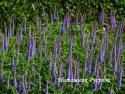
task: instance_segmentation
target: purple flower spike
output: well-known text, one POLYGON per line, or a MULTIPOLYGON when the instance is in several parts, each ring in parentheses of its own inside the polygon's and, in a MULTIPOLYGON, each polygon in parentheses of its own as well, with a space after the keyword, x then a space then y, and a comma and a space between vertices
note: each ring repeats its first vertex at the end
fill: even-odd
POLYGON ((4 45, 4 35, 2 38, 2 52, 3 54, 5 50, 4 45))
POLYGON ((83 24, 84 18, 84 16, 82 15, 80 15, 80 27, 81 29, 83 24))
POLYGON ((2 66, 2 61, 0 61, 0 81, 1 83, 3 79, 3 75, 2 66))
POLYGON ((42 58, 42 47, 40 42, 39 41, 38 48, 38 55, 40 61, 42 58))
POLYGON ((84 45, 84 34, 81 29, 80 34, 82 39, 81 40, 81 46, 83 49, 84 45))
POLYGON ((116 46, 116 41, 115 39, 114 47, 113 51, 114 49, 114 70, 113 71, 115 76, 115 72, 117 71, 117 64, 118 66, 117 62, 118 64, 117 59, 116 46))
POLYGON ((62 27, 61 25, 61 30, 60 30, 62 34, 65 33, 65 24, 63 23, 62 27))
POLYGON ((68 68, 66 75, 66 79, 70 79, 70 68, 68 68))
POLYGON ((17 89, 17 81, 15 77, 13 83, 15 89, 17 89))
POLYGON ((59 78, 61 78, 63 74, 63 71, 62 60, 60 60, 59 71, 59 78))
POLYGON ((45 94, 48 94, 48 81, 46 81, 46 85, 45 94))
POLYGON ((123 68, 121 66, 120 71, 118 79, 118 85, 120 89, 122 85, 122 78, 123 72, 123 68))
POLYGON ((49 67, 49 71, 53 70, 52 69, 52 52, 50 52, 50 56, 49 67))
POLYGON ((56 63, 54 62, 52 69, 52 82, 55 82, 56 80, 56 63))
POLYGON ((30 57, 30 50, 29 48, 26 58, 26 59, 29 63, 30 57))
POLYGON ((70 20, 69 13, 67 13, 65 17, 65 22, 67 23, 65 23, 68 28, 70 25, 70 20))
POLYGON ((22 90, 23 94, 26 94, 26 88, 24 79, 24 75, 22 75, 22 90))
POLYGON ((101 9, 100 17, 99 20, 102 25, 103 25, 104 21, 104 9, 101 9))
POLYGON ((6 50, 8 47, 8 38, 6 34, 4 37, 4 49, 6 50))
POLYGON ((114 11, 110 10, 110 20, 111 28, 110 26, 111 30, 114 30, 116 25, 115 20, 115 15, 114 11))

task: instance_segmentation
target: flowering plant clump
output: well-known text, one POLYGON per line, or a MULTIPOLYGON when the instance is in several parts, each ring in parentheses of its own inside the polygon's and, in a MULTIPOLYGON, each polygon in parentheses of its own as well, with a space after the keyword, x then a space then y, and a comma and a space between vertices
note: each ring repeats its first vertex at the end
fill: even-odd
POLYGON ((105 24, 106 21, 105 12, 103 8, 99 14, 99 22, 95 21, 91 21, 91 23, 87 23, 84 15, 80 13, 76 17, 72 17, 69 12, 64 15, 63 21, 59 14, 56 8, 54 12, 50 17, 44 10, 44 16, 41 20, 41 17, 36 17, 35 21, 35 25, 28 22, 26 17, 23 18, 22 22, 19 26, 15 25, 17 20, 14 15, 10 16, 9 27, 5 24, 3 33, 0 33, 0 94, 16 94, 14 93, 23 94, 44 94, 42 93, 49 94, 71 94, 71 92, 74 94, 88 94, 92 93, 103 94, 119 94, 119 93, 123 94, 125 91, 125 78, 124 73, 125 53, 125 49, 124 42, 125 44, 124 22, 124 18, 116 24, 115 17, 115 12, 112 10, 110 10, 109 15, 109 22, 105 24))

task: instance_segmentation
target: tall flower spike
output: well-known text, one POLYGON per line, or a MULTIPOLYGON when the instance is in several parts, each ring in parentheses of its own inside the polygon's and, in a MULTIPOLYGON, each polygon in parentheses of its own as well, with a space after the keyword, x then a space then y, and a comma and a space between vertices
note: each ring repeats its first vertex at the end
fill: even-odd
POLYGON ((66 26, 69 27, 70 25, 70 20, 69 13, 67 13, 65 17, 66 26))
POLYGON ((14 79, 13 84, 15 89, 17 89, 17 85, 16 74, 16 63, 14 66, 14 79))
POLYGON ((3 70, 2 66, 3 62, 1 60, 0 62, 0 82, 4 81, 3 80, 3 70))
POLYGON ((81 29, 84 21, 84 17, 81 13, 80 18, 80 27, 81 29))
POLYGON ((92 53, 91 51, 89 58, 88 57, 89 61, 88 59, 89 63, 88 61, 89 64, 88 73, 92 73, 91 72, 92 60, 92 53))
POLYGON ((4 44, 4 34, 2 37, 2 53, 6 52, 5 51, 4 44))
POLYGON ((114 69, 113 70, 115 76, 115 72, 117 71, 117 59, 116 46, 116 40, 115 38, 114 45, 114 50, 113 48, 114 52, 114 69))
POLYGON ((32 43, 31 51, 30 52, 30 56, 33 57, 35 53, 36 39, 35 41, 34 36, 31 41, 32 43))
POLYGON ((22 75, 22 90, 23 94, 26 94, 26 90, 25 81, 24 82, 25 78, 24 80, 24 75, 22 75))
POLYGON ((65 19, 64 17, 63 22, 61 28, 61 32, 62 34, 65 33, 65 19))
POLYGON ((10 86, 10 72, 8 72, 7 79, 7 88, 11 87, 10 86))
POLYGON ((56 58, 54 58, 54 63, 52 69, 52 82, 55 82, 56 80, 56 58))
POLYGON ((61 78, 63 74, 63 70, 62 61, 60 58, 59 70, 59 78, 61 78))
POLYGON ((29 64, 30 57, 31 59, 30 54, 30 49, 28 49, 28 53, 27 54, 26 59, 28 62, 29 64))
POLYGON ((53 17, 54 21, 57 20, 57 10, 55 5, 54 14, 54 19, 53 17))
POLYGON ((46 85, 45 94, 48 94, 48 81, 46 81, 46 85))
POLYGON ((83 49, 84 45, 84 34, 82 30, 81 28, 80 33, 82 39, 81 40, 81 46, 83 49))
POLYGON ((19 79, 18 81, 17 84, 18 82, 17 89, 18 93, 22 92, 21 91, 21 85, 19 79))
POLYGON ((38 44, 38 55, 40 62, 42 59, 42 47, 40 41, 38 44))
POLYGON ((114 83, 113 85, 112 83, 112 85, 109 89, 109 94, 112 94, 113 90, 114 83))
POLYGON ((70 75, 71 73, 70 72, 70 68, 68 67, 66 75, 66 79, 70 79, 70 75))
POLYGON ((8 47, 8 38, 6 34, 4 37, 4 49, 6 50, 8 47))
POLYGON ((78 30, 78 18, 76 18, 75 21, 76 29, 76 33, 78 30))
POLYGON ((74 78, 73 77, 72 64, 72 36, 70 36, 69 45, 69 47, 68 60, 70 72, 70 79, 74 78))
POLYGON ((114 30, 116 25, 115 20, 115 14, 113 10, 110 10, 110 20, 111 28, 110 26, 111 30, 114 30))
POLYGON ((122 78, 123 72, 123 68, 121 66, 120 71, 118 79, 118 85, 120 89, 122 85, 122 78))
MULTIPOLYGON (((62 78, 63 72, 62 60, 60 58, 59 70, 59 77, 57 78, 62 78)), ((57 82, 56 86, 58 90, 60 87, 60 82, 57 82)))
POLYGON ((49 71, 53 70, 52 69, 52 52, 50 52, 50 56, 49 67, 49 71))
POLYGON ((102 26, 104 23, 104 9, 102 8, 100 13, 100 17, 99 20, 102 26))

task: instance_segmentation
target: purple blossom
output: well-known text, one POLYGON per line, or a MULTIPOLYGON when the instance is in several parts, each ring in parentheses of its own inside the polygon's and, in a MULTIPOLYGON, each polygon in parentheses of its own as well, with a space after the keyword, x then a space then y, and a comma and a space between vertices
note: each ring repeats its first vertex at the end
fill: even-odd
POLYGON ((82 15, 80 15, 80 28, 82 28, 82 25, 84 20, 84 16, 82 15))
POLYGON ((52 82, 55 82, 56 80, 56 59, 54 59, 54 63, 52 67, 52 82))
POLYGON ((17 81, 15 77, 13 83, 15 89, 17 89, 17 81))
POLYGON ((122 85, 122 78, 123 72, 123 68, 121 66, 120 71, 118 79, 118 85, 120 89, 122 85))
POLYGON ((82 40, 81 41, 81 45, 83 49, 84 46, 84 34, 81 29, 80 33, 82 40))
POLYGON ((63 71, 62 60, 60 60, 59 69, 59 78, 61 78, 63 74, 63 71))
POLYGON ((26 94, 26 87, 24 79, 24 75, 22 75, 22 90, 23 94, 26 94))
POLYGON ((31 59, 30 54, 30 49, 28 49, 28 53, 27 54, 26 59, 29 63, 30 57, 31 59))
POLYGON ((49 71, 53 70, 52 69, 52 52, 50 52, 50 56, 49 67, 49 71))
POLYGON ((21 90, 20 80, 19 82, 18 80, 17 85, 17 91, 20 92, 21 90))
POLYGON ((46 85, 45 94, 48 94, 48 82, 46 82, 46 85))
POLYGON ((70 79, 70 73, 71 75, 70 71, 70 67, 69 69, 68 67, 66 75, 66 79, 70 79))
POLYGON ((35 53, 35 49, 36 41, 37 40, 33 39, 32 38, 31 43, 32 46, 30 52, 30 57, 33 57, 35 53))
POLYGON ((100 17, 99 20, 102 25, 104 22, 104 9, 101 9, 100 17))
POLYGON ((62 24, 60 32, 63 34, 65 31, 65 23, 63 23, 63 26, 62 24))
POLYGON ((4 37, 4 49, 6 50, 8 47, 8 38, 6 34, 4 37))
POLYGON ((40 61, 42 58, 42 47, 40 42, 39 41, 38 48, 38 55, 40 61))
POLYGON ((67 13, 65 17, 65 23, 68 28, 70 25, 70 20, 69 13, 67 13))
POLYGON ((92 60, 92 53, 90 53, 90 55, 88 59, 89 63, 88 61, 89 64, 88 73, 92 73, 91 72, 92 60))
POLYGON ((3 62, 1 60, 0 62, 0 82, 2 82, 3 78, 3 70, 2 66, 3 62))
POLYGON ((2 38, 2 52, 3 54, 5 50, 4 45, 4 35, 2 38))
POLYGON ((115 14, 113 10, 110 10, 110 20, 111 28, 110 26, 111 30, 114 30, 116 25, 115 20, 115 14))
POLYGON ((117 64, 118 66, 117 62, 117 58, 116 47, 116 38, 114 44, 114 50, 113 48, 114 54, 114 71, 113 69, 114 75, 117 70, 117 64))

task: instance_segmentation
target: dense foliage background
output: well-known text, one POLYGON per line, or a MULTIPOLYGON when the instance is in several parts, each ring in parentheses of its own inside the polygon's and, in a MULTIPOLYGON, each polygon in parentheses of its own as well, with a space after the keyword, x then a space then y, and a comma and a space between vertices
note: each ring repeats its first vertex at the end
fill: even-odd
POLYGON ((124 18, 125 10, 124 12, 125 6, 125 0, 82 0, 84 1, 78 0, 45 0, 26 0, 1 0, 0 3, 0 22, 7 21, 11 14, 12 16, 12 14, 16 15, 16 20, 20 22, 25 15, 27 17, 29 21, 34 21, 34 19, 38 14, 41 18, 44 9, 49 15, 50 17, 50 13, 53 13, 56 6, 58 9, 59 14, 62 18, 63 17, 65 13, 69 11, 71 14, 71 15, 75 16, 79 14, 80 12, 86 15, 86 21, 97 19, 96 20, 98 19, 98 12, 99 12, 101 8, 105 9, 105 12, 108 13, 110 9, 114 9, 116 13, 116 19, 120 20, 119 19, 123 16, 124 18))
POLYGON ((109 94, 124 94, 125 90, 125 78, 124 74, 125 68, 125 19, 125 0, 36 0, 1 0, 0 3, 0 94, 17 94, 15 93, 24 94, 49 94, 109 94), (98 78, 110 78, 111 82, 97 85, 96 83, 91 83, 91 82, 87 84, 83 83, 59 83, 57 78, 72 78, 72 76, 75 78, 98 78))

